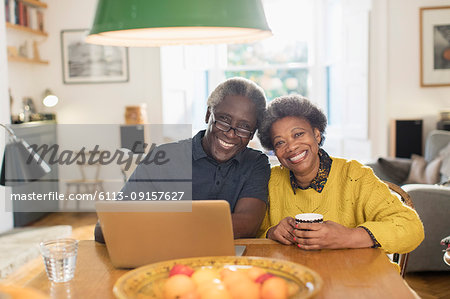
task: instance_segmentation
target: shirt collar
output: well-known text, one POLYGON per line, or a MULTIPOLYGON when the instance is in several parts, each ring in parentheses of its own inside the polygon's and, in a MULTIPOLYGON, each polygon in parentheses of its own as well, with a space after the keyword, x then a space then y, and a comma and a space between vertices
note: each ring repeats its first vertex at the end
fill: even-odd
POLYGON ((319 149, 319 157, 320 161, 319 168, 318 172, 316 176, 307 187, 304 188, 299 185, 296 180, 294 174, 290 170, 290 177, 291 185, 295 195, 297 189, 305 190, 311 188, 320 193, 321 193, 327 181, 331 168, 332 160, 329 156, 323 149, 319 149))
POLYGON ((200 131, 193 137, 192 142, 192 155, 194 160, 199 160, 199 159, 207 157, 207 155, 203 149, 201 142, 206 130, 201 130, 203 131, 200 131))
MULTIPOLYGON (((204 150, 202 144, 202 138, 204 137, 206 130, 201 130, 193 137, 192 150, 192 155, 194 160, 198 160, 204 158, 209 158, 214 161, 216 161, 215 160, 208 156, 204 150)), ((228 163, 231 161, 235 161, 239 163, 241 163, 244 158, 244 152, 248 150, 248 148, 245 148, 244 150, 240 152, 231 159, 224 163, 228 163)))

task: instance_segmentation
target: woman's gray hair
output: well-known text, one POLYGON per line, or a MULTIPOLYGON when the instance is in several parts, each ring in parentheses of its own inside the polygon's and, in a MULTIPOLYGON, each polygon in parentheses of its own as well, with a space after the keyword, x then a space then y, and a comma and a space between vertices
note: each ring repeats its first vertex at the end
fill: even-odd
POLYGON ((299 95, 289 95, 276 98, 269 104, 259 131, 258 136, 263 147, 269 150, 274 150, 271 134, 271 130, 273 123, 282 118, 292 116, 304 119, 308 121, 312 128, 316 128, 320 131, 321 139, 319 146, 323 145, 325 138, 324 134, 327 124, 327 118, 320 108, 304 97, 299 95))
POLYGON ((256 110, 257 114, 257 129, 259 130, 266 108, 266 99, 265 95, 264 90, 255 83, 247 79, 240 77, 233 77, 225 81, 218 85, 210 95, 208 99, 207 104, 208 108, 213 112, 215 107, 227 96, 243 96, 249 98, 255 105, 256 110))

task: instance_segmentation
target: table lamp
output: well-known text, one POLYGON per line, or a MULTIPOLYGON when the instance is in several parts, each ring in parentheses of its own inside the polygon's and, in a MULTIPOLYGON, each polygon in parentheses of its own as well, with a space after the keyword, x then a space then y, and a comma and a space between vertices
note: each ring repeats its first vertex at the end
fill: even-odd
POLYGON ((227 43, 247 43, 268 37, 272 35, 266 20, 261 0, 128 0, 99 0, 93 25, 85 42, 102 45, 136 47, 151 47, 171 45, 177 45, 227 43))
POLYGON ((50 108, 51 107, 55 107, 59 100, 57 96, 49 89, 46 89, 44 92, 44 96, 42 101, 45 106, 50 108))
POLYGON ((49 166, 29 145, 26 141, 17 137, 14 133, 12 129, 5 125, 0 124, 10 135, 11 142, 6 145, 3 158, 0 179, 0 185, 7 186, 15 186, 30 182, 37 180, 51 171, 49 166))

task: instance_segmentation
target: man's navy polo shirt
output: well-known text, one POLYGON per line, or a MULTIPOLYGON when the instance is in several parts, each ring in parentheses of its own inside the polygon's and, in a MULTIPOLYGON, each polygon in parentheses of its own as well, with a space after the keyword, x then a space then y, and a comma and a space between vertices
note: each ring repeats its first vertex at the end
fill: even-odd
POLYGON ((197 133, 192 140, 192 195, 193 199, 223 199, 229 202, 232 213, 238 200, 246 197, 257 198, 267 203, 268 193, 268 183, 270 176, 270 165, 268 161, 268 157, 260 151, 249 148, 247 148, 225 163, 219 163, 205 153, 201 143, 205 130, 197 133))
MULTIPOLYGON (((257 198, 267 203, 268 193, 268 183, 270 176, 270 167, 267 156, 263 153, 254 149, 246 148, 232 159, 224 163, 218 163, 204 152, 201 141, 206 131, 200 131, 192 138, 173 143, 161 145, 156 148, 153 154, 159 151, 165 151, 170 159, 163 165, 147 164, 139 164, 121 191, 123 200, 132 200, 141 193, 146 194, 152 191, 185 191, 189 193, 192 189, 192 200, 224 199, 229 202, 232 213, 238 200, 246 197, 257 198), (189 157, 192 147, 192 165, 189 165, 189 157), (190 175, 192 171, 192 186, 190 182, 190 175)), ((95 231, 95 240, 104 244, 102 232, 98 222, 95 231)))

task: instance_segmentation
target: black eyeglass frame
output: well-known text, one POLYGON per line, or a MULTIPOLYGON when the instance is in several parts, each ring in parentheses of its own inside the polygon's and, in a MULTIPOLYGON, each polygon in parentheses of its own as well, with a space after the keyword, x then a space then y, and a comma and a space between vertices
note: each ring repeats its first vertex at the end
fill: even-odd
POLYGON ((250 131, 245 129, 232 127, 231 125, 223 121, 217 120, 216 120, 215 116, 212 112, 211 115, 213 122, 214 126, 219 130, 223 132, 229 132, 232 128, 234 131, 235 135, 241 138, 251 139, 253 136, 256 130, 254 131, 250 131), (247 135, 242 136, 241 134, 248 134, 247 133, 250 135, 246 136, 247 135))

